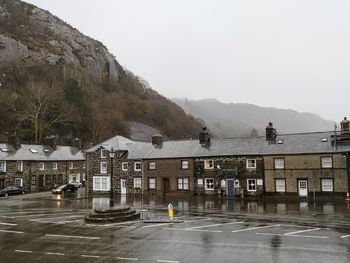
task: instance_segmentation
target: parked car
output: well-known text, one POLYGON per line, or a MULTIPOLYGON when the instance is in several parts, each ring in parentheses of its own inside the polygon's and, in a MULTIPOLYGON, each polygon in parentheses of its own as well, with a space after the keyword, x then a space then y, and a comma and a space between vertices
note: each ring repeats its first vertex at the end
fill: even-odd
POLYGON ((78 189, 77 188, 75 185, 71 184, 65 184, 63 185, 62 185, 52 190, 52 193, 55 194, 63 194, 67 192, 67 191, 74 192, 78 189))
POLYGON ((72 184, 78 188, 81 188, 82 187, 82 183, 80 182, 75 181, 71 181, 70 184, 72 184))
POLYGON ((15 195, 25 194, 27 192, 22 188, 14 186, 10 186, 5 188, 1 190, 0 191, 0 196, 4 196, 15 195))

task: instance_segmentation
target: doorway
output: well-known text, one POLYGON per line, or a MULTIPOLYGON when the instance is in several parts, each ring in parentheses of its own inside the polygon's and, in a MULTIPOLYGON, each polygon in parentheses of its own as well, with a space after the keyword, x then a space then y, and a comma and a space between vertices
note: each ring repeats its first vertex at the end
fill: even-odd
POLYGON ((300 197, 307 197, 308 195, 308 181, 306 180, 298 180, 298 193, 300 197))
POLYGON ((169 178, 163 178, 163 194, 165 194, 169 193, 170 187, 169 178))
POLYGON ((126 195, 127 191, 126 186, 126 179, 121 179, 121 193, 122 195, 126 195))

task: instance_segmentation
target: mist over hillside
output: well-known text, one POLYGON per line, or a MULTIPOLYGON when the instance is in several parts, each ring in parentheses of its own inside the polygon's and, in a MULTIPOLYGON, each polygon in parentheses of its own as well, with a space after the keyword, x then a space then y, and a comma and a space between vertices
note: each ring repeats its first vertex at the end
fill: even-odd
POLYGON ((214 99, 207 99, 195 101, 183 98, 174 98, 173 101, 185 110, 185 112, 201 119, 204 120, 214 136, 221 138, 228 138, 232 137, 256 135, 255 129, 259 135, 264 135, 268 122, 272 122, 276 128, 278 133, 295 133, 321 131, 329 131, 334 129, 334 122, 330 120, 326 120, 315 114, 309 113, 302 113, 289 109, 281 109, 269 107, 262 107, 251 104, 237 103, 223 103, 214 99))

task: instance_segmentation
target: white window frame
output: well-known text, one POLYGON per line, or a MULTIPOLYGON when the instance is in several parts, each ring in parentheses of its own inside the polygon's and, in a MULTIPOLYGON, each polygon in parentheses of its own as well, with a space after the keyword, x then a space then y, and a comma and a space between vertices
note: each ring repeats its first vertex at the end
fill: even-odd
POLYGON ((284 179, 278 178, 280 179, 276 179, 275 182, 275 191, 278 192, 286 192, 286 180, 284 179))
POLYGON ((187 160, 181 160, 181 169, 184 170, 188 170, 189 168, 189 161, 187 160))
POLYGON ((16 161, 16 172, 23 172, 23 161, 16 161))
POLYGON ((135 162, 134 165, 134 171, 141 171, 142 169, 142 167, 141 162, 135 162), (139 164, 140 167, 139 168, 137 167, 139 164))
POLYGON ((23 187, 23 178, 15 178, 15 186, 18 187, 23 187), (18 183, 19 181, 19 185, 18 183))
POLYGON ((205 183, 204 181, 205 185, 205 190, 208 191, 214 191, 214 189, 215 183, 214 178, 205 178, 205 183), (210 182, 208 181, 212 181, 211 185, 210 186, 210 182), (208 187, 209 186, 211 187, 208 187))
POLYGON ((285 159, 283 158, 275 158, 274 161, 274 168, 277 170, 281 170, 285 169, 285 159))
POLYGON ((101 149, 101 159, 106 159, 108 157, 109 151, 105 149, 101 149))
POLYGON ((148 166, 148 170, 156 170, 156 162, 154 161, 149 161, 148 166))
POLYGON ((321 158, 321 167, 324 168, 333 168, 333 158, 330 156, 324 156, 322 157, 321 158))
POLYGON ((321 188, 322 192, 333 192, 334 190, 334 182, 332 178, 325 178, 321 179, 321 188))
POLYGON ((108 172, 108 166, 107 162, 100 162, 100 173, 103 174, 107 174, 108 172))
POLYGON ((249 169, 256 169, 257 165, 257 160, 252 158, 248 159, 246 159, 246 168, 249 169))
POLYGON ((122 162, 122 171, 128 171, 128 162, 122 162))
POLYGON ((58 168, 58 163, 57 162, 53 162, 53 170, 57 170, 58 168))
POLYGON ((185 178, 178 178, 177 180, 178 186, 178 190, 189 190, 189 178, 187 177, 183 177, 185 178))
POLYGON ((93 191, 110 191, 110 176, 93 176, 93 191))
POLYGON ((247 191, 250 192, 256 192, 257 190, 257 180, 254 178, 248 178, 247 181, 247 191), (255 182, 253 185, 251 181, 254 181, 255 182), (254 184, 254 189, 253 187, 254 184))
POLYGON ((214 160, 212 159, 208 159, 210 160, 204 160, 204 169, 209 170, 215 169, 214 168, 214 160))
POLYGON ((45 170, 45 163, 43 162, 39 162, 38 165, 39 166, 39 170, 45 170))
POLYGON ((156 189, 156 178, 149 178, 148 181, 148 189, 152 189, 150 190, 156 189))
POLYGON ((140 177, 135 177, 134 180, 134 189, 141 189, 142 187, 142 178, 140 177))
POLYGON ((68 169, 74 169, 74 163, 73 162, 69 162, 68 165, 68 169))
POLYGON ((6 161, 0 161, 0 172, 6 172, 6 161))

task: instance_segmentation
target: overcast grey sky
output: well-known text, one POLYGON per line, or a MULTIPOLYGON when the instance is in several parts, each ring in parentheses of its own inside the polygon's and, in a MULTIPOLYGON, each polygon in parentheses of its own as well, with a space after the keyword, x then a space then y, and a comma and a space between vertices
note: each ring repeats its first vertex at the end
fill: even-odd
POLYGON ((147 0, 25 0, 51 12, 78 29, 83 33, 103 42, 123 66, 147 80, 155 90, 168 97, 187 97, 192 99, 215 98, 223 102, 248 103, 264 106, 294 109, 303 112, 313 112, 325 118, 339 121, 345 116, 349 116, 350 92, 350 0, 147 0))

